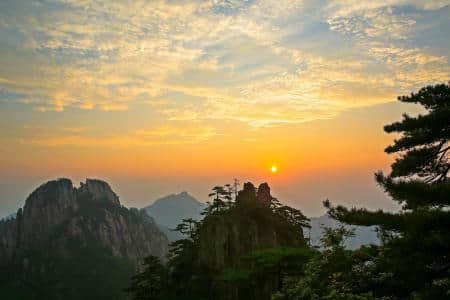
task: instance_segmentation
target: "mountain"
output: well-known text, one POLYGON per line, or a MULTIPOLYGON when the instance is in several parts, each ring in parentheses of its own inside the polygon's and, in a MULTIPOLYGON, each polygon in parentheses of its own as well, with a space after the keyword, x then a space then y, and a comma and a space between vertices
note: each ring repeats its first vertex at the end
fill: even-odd
MULTIPOLYGON (((380 244, 375 227, 353 226, 347 225, 343 225, 349 229, 354 229, 355 236, 350 238, 346 240, 345 244, 347 248, 352 249, 356 249, 363 245, 372 244, 380 244)), ((320 239, 323 233, 322 227, 336 228, 342 225, 342 224, 326 215, 315 218, 310 218, 310 223, 311 227, 310 234, 311 244, 316 246, 320 246, 320 239)))
MULTIPOLYGON (((170 241, 173 241, 185 238, 181 233, 170 230, 177 226, 181 222, 183 218, 192 218, 199 221, 202 217, 200 214, 206 207, 205 203, 200 202, 186 192, 180 192, 182 193, 169 195, 156 200, 153 204, 143 208, 155 221, 159 227, 166 235, 170 241)), ((379 244, 380 242, 375 229, 371 227, 353 226, 346 225, 346 227, 355 229, 355 236, 350 238, 346 242, 346 246, 350 249, 358 249, 361 245, 374 244, 379 244)), ((320 243, 320 239, 323 233, 322 226, 336 228, 341 224, 325 215, 318 217, 310 218, 310 224, 312 227, 310 232, 311 244, 318 246, 320 243)))
MULTIPOLYGON (((162 284, 167 290, 162 289, 160 299, 207 299, 224 300, 247 299, 270 300, 273 292, 280 288, 285 274, 299 274, 305 261, 314 252, 308 249, 301 226, 307 219, 300 211, 286 206, 279 206, 277 200, 271 196, 269 185, 264 183, 257 188, 249 181, 238 194, 235 201, 228 201, 225 196, 218 193, 212 204, 205 212, 205 217, 199 222, 184 222, 190 237, 174 242, 170 252, 167 272, 162 270, 162 274, 167 274, 167 282, 162 284)), ((146 270, 150 274, 156 269, 151 266, 146 270)), ((145 282, 137 286, 138 293, 145 282)))
POLYGON ((155 221, 163 232, 167 235, 170 240, 177 240, 183 238, 183 237, 180 233, 172 231, 184 218, 192 218, 196 220, 200 220, 202 216, 200 214, 206 206, 204 203, 200 202, 192 196, 186 192, 182 192, 178 194, 172 194, 158 199, 152 204, 143 208, 155 221))
POLYGON ((122 288, 127 286, 128 279, 139 267, 145 257, 152 254, 163 259, 168 250, 168 239, 158 228, 152 218, 145 213, 134 208, 128 209, 121 205, 118 197, 106 182, 89 178, 76 189, 69 179, 58 179, 42 185, 29 195, 23 208, 19 209, 15 218, 0 222, 0 269, 7 270, 0 279, 0 295, 10 295, 14 299, 59 299, 124 299, 122 288))

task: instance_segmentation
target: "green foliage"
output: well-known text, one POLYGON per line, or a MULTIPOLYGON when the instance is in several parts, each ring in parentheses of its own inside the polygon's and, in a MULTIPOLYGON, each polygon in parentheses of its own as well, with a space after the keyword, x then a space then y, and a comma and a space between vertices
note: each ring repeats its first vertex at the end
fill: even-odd
POLYGON ((304 266, 304 273, 286 277, 282 290, 274 294, 272 299, 276 300, 325 299, 354 299, 362 300, 375 299, 370 292, 366 292, 369 284, 375 285, 376 278, 372 276, 377 275, 376 270, 373 270, 374 265, 373 258, 377 251, 376 247, 364 247, 355 251, 346 250, 343 246, 344 240, 352 235, 352 232, 342 227, 336 229, 326 228, 322 241, 322 245, 325 250, 321 252, 317 252, 304 266))
POLYGON ((312 227, 309 224, 309 219, 305 216, 303 214, 300 210, 287 206, 280 206, 276 205, 272 207, 275 214, 276 214, 283 219, 288 223, 293 226, 301 230, 304 228, 308 228, 312 227))
POLYGON ((270 268, 285 263, 291 264, 295 261, 299 262, 303 264, 311 258, 315 254, 314 250, 307 248, 300 248, 281 247, 277 248, 270 248, 259 250, 254 251, 249 254, 245 258, 253 261, 258 267, 263 268, 270 268))
POLYGON ((249 270, 231 269, 226 269, 222 271, 221 279, 231 284, 243 284, 248 282, 251 278, 251 273, 249 270))
POLYGON ((230 184, 226 184, 225 186, 215 186, 212 190, 212 192, 207 196, 211 197, 213 202, 207 202, 208 206, 207 206, 202 214, 207 216, 215 214, 219 214, 232 206, 232 190, 230 184))
POLYGON ((449 299, 448 284, 450 278, 450 180, 448 174, 450 167, 449 153, 450 149, 450 86, 445 84, 426 87, 408 96, 399 97, 399 101, 420 104, 426 109, 427 114, 414 117, 404 115, 403 120, 384 126, 387 133, 397 133, 401 136, 385 149, 387 153, 397 153, 398 157, 391 166, 391 172, 388 176, 380 172, 375 174, 376 181, 393 199, 402 205, 402 211, 395 213, 380 211, 373 212, 365 209, 348 209, 341 206, 333 207, 328 201, 324 203, 330 216, 343 222, 356 225, 378 226, 384 243, 379 250, 379 255, 375 260, 377 268, 381 269, 392 277, 390 288, 373 289, 374 295, 381 297, 393 297, 417 299, 449 299))
MULTIPOLYGON (((271 293, 281 285, 283 276, 302 273, 302 267, 315 251, 307 248, 301 228, 308 226, 308 219, 298 210, 282 205, 270 195, 270 190, 267 184, 262 186, 264 194, 257 192, 252 183, 246 183, 233 202, 231 196, 234 192, 232 185, 215 186, 209 196, 213 199, 204 211, 204 219, 200 221, 185 219, 174 229, 186 235, 186 239, 176 241, 170 245, 167 266, 167 288, 163 293, 167 299, 270 299, 271 293), (267 242, 262 241, 259 247, 267 245, 267 249, 254 249, 252 242, 256 238, 252 233, 260 234, 260 239, 268 238, 267 242), (220 246, 215 245, 215 239, 221 240, 225 238, 225 243, 220 242, 220 246), (281 245, 277 248, 269 248, 274 242, 281 245)), ((155 280, 143 272, 138 274, 139 282, 155 280)))
POLYGON ((162 299, 164 291, 166 287, 166 281, 167 279, 166 270, 158 258, 153 256, 150 256, 145 258, 143 265, 143 271, 139 273, 132 277, 131 284, 125 291, 130 294, 133 300, 155 300, 162 299))
POLYGON ((62 299, 113 299, 118 300, 127 298, 123 290, 128 284, 130 276, 134 273, 134 267, 128 261, 113 256, 104 248, 100 246, 94 241, 90 242, 88 246, 82 246, 78 240, 69 241, 69 250, 63 257, 58 249, 51 247, 44 247, 28 251, 25 255, 30 266, 29 270, 17 279, 13 272, 9 278, 2 278, 0 285, 0 292, 3 299, 47 299, 51 300, 62 299))
POLYGON ((200 223, 200 222, 192 218, 188 218, 186 219, 182 219, 182 223, 178 224, 176 228, 172 231, 177 231, 184 235, 190 237, 188 238, 194 239, 196 238, 197 230, 200 223))

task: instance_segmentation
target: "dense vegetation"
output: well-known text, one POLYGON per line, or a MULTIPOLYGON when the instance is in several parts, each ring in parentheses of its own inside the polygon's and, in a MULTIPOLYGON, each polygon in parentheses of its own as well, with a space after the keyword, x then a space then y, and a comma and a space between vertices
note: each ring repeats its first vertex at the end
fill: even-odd
POLYGON ((215 187, 210 195, 212 200, 204 211, 205 218, 201 221, 186 218, 176 229, 190 237, 174 242, 169 254, 167 265, 163 267, 161 263, 154 258, 147 260, 142 273, 135 276, 129 291, 136 299, 270 299, 272 293, 282 288, 284 277, 301 275, 303 267, 315 252, 307 246, 307 242, 303 235, 302 228, 308 226, 308 219, 298 210, 282 205, 270 195, 268 184, 261 184, 257 190, 251 183, 246 183, 233 202, 230 186, 215 187), (150 287, 153 292, 142 292, 150 287))
POLYGON ((26 252, 28 267, 11 266, 9 270, 2 270, 0 280, 0 294, 2 299, 13 299, 17 300, 40 299, 56 300, 101 299, 121 300, 126 298, 126 294, 123 290, 129 283, 135 268, 130 262, 112 255, 109 250, 101 246, 95 241, 90 241, 87 246, 82 246, 78 240, 72 240, 68 242, 68 250, 63 255, 60 250, 53 247, 42 247, 26 252))
POLYGON ((344 240, 353 234, 343 227, 336 229, 327 229, 321 241, 323 249, 319 251, 308 246, 302 234, 302 228, 307 226, 307 219, 297 210, 280 204, 273 198, 262 197, 249 182, 233 202, 230 186, 215 187, 210 195, 213 199, 205 211, 205 219, 200 222, 190 219, 186 220, 176 229, 188 234, 190 238, 174 242, 166 266, 154 259, 147 259, 144 272, 135 276, 128 292, 136 299, 272 299, 276 300, 323 299, 450 299, 450 181, 448 175, 450 168, 449 154, 450 148, 450 85, 442 84, 424 88, 408 96, 399 97, 399 101, 420 104, 426 109, 426 114, 412 117, 405 114, 402 121, 385 126, 385 132, 399 134, 393 145, 386 147, 386 153, 398 153, 390 174, 376 173, 375 178, 379 184, 401 207, 400 212, 369 211, 363 208, 358 209, 332 205, 329 201, 323 202, 330 216, 346 224, 377 226, 382 242, 379 246, 371 245, 352 251, 344 248, 344 240), (264 239, 260 230, 274 233, 278 240, 264 239), (265 241, 261 243, 251 243, 256 239, 265 241), (152 292, 141 292, 151 286, 152 292))

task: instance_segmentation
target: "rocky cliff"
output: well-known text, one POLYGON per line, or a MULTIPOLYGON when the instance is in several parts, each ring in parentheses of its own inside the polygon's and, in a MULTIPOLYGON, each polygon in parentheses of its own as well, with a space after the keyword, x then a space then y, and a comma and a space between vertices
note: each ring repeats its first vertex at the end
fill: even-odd
POLYGON ((95 243, 113 256, 126 259, 137 267, 145 256, 152 255, 162 257, 167 253, 168 241, 166 237, 157 227, 153 220, 145 212, 134 209, 127 209, 121 205, 118 197, 106 182, 98 180, 88 179, 77 188, 72 183, 69 179, 59 179, 54 181, 50 181, 42 185, 29 195, 23 208, 18 211, 15 219, 0 222, 0 266, 19 264, 24 268, 30 264, 29 253, 36 250, 51 249, 64 256, 70 252, 69 244, 75 242, 80 248, 95 243))
POLYGON ((177 241, 172 250, 168 265, 170 266, 169 277, 170 294, 175 298, 230 300, 240 299, 259 300, 269 300, 272 293, 280 288, 283 275, 292 271, 284 267, 287 260, 294 261, 302 260, 308 250, 303 233, 302 227, 307 225, 307 218, 299 211, 289 207, 281 205, 270 193, 270 188, 265 182, 256 189, 252 183, 246 183, 234 202, 218 193, 214 195, 214 201, 205 210, 205 218, 198 222, 189 221, 184 224, 186 229, 190 234, 190 238, 177 241))
POLYGON ((236 200, 236 205, 225 214, 216 215, 205 218, 204 223, 199 232, 199 258, 202 264, 210 265, 220 269, 227 267, 241 267, 246 255, 258 250, 270 248, 285 247, 298 247, 306 244, 304 239, 302 230, 291 225, 274 213, 271 204, 274 199, 270 193, 270 189, 266 182, 262 184, 257 189, 250 183, 246 183, 243 190, 239 194, 236 200))

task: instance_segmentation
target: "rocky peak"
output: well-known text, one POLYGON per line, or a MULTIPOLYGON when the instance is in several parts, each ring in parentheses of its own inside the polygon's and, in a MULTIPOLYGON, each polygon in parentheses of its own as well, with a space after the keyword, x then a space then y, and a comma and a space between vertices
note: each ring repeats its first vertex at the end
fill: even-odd
POLYGON ((274 198, 271 194, 269 185, 267 183, 263 183, 259 185, 258 189, 250 182, 246 182, 248 183, 244 183, 243 190, 240 191, 237 198, 237 202, 243 201, 245 202, 252 201, 256 201, 265 205, 269 206, 274 198))
POLYGON ((93 179, 86 179, 86 183, 81 182, 77 192, 82 193, 86 193, 90 194, 91 198, 94 200, 106 200, 111 203, 117 205, 121 205, 118 197, 112 190, 108 183, 101 180, 93 179))
POLYGON ((128 209, 120 205, 119 198, 112 190, 108 183, 100 180, 88 179, 77 188, 72 185, 72 181, 68 179, 57 179, 43 184, 30 194, 23 209, 19 209, 16 219, 0 223, 0 267, 32 249, 38 249, 52 247, 63 253, 69 251, 67 241, 76 239, 80 245, 89 246, 93 241, 110 250, 114 256, 129 259, 136 267, 142 262, 143 258, 151 254, 163 258, 167 252, 168 242, 167 237, 159 230, 154 222, 145 212, 134 209, 128 209))
POLYGON ((71 180, 64 178, 59 179, 50 181, 44 184, 43 184, 30 194, 26 201, 24 208, 24 213, 31 212, 35 206, 44 207, 59 201, 60 200, 72 200, 74 196, 74 189, 71 180))
POLYGON ((25 245, 33 243, 37 240, 43 240, 47 238, 50 232, 67 219, 73 212, 77 210, 77 206, 75 192, 71 180, 63 178, 51 181, 42 185, 29 195, 26 201, 24 208, 17 213, 17 223, 21 232, 19 243, 25 245))
POLYGON ((270 192, 270 188, 268 184, 267 183, 263 183, 259 185, 257 193, 257 200, 266 205, 270 205, 272 200, 275 199, 271 196, 270 192))
POLYGON ((253 184, 249 182, 244 184, 243 188, 238 195, 235 206, 219 215, 207 216, 204 220, 198 234, 199 244, 199 261, 203 264, 220 268, 226 268, 230 267, 237 268, 241 267, 246 264, 245 257, 254 251, 262 249, 282 247, 295 247, 305 244, 302 231, 298 228, 276 214, 269 205, 274 198, 270 195, 270 188, 267 183, 260 184, 257 190, 253 184))
POLYGON ((255 186, 250 182, 246 182, 248 183, 244 183, 243 188, 241 191, 239 191, 236 201, 238 202, 243 201, 251 201, 255 199, 256 195, 256 191, 255 186))

